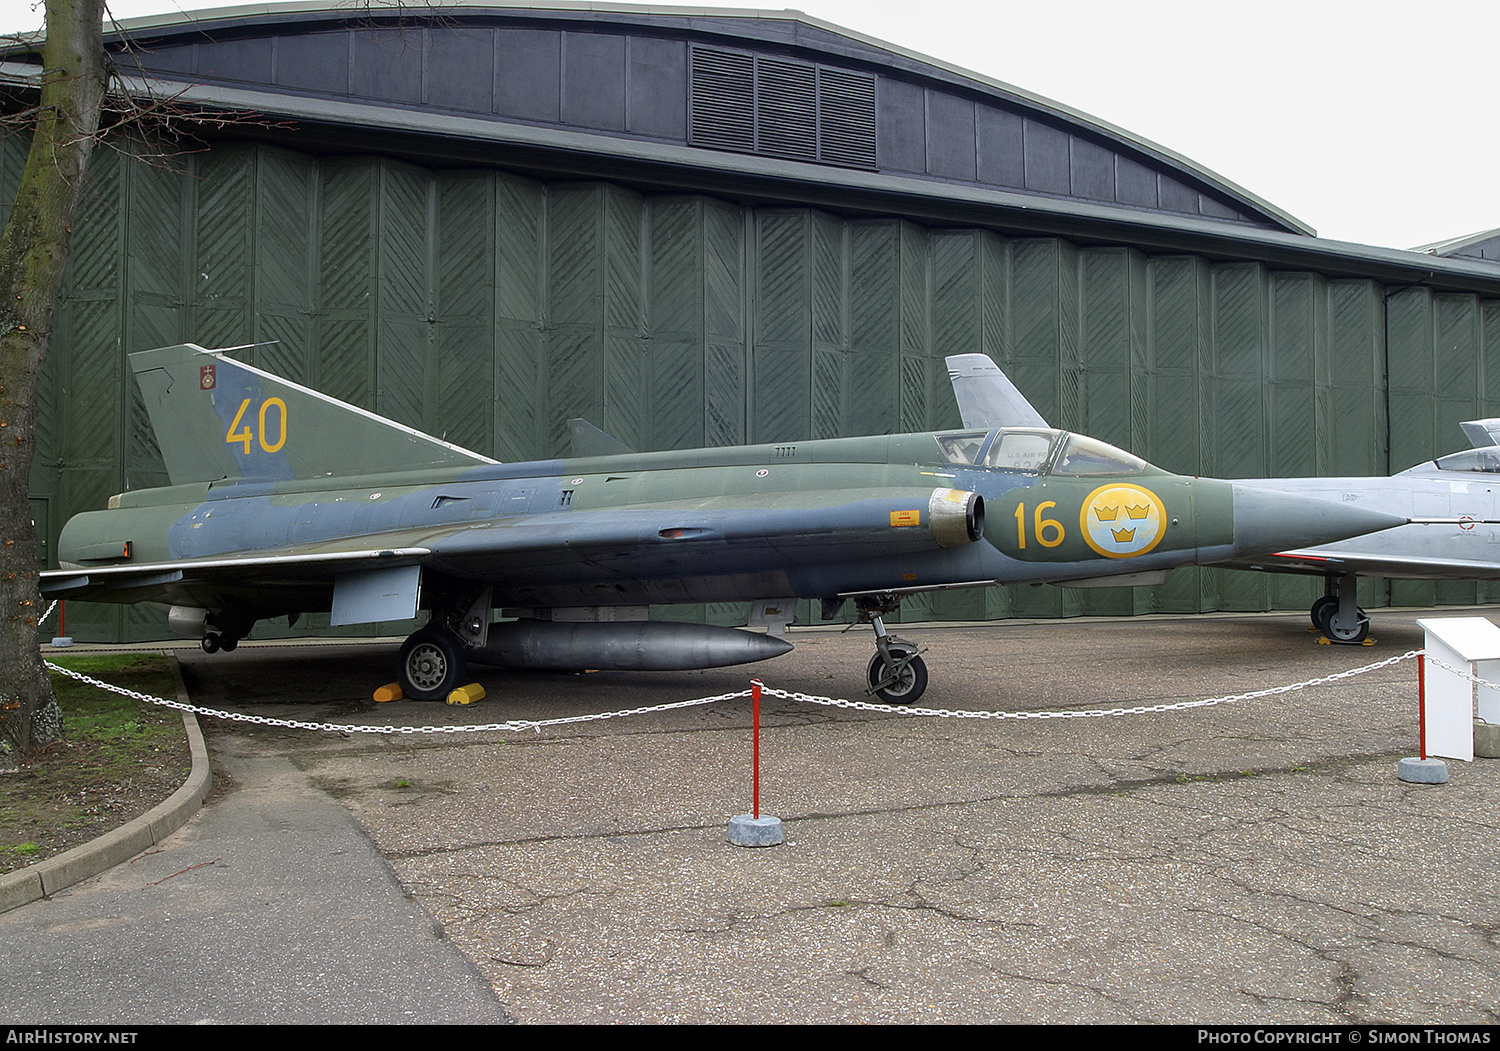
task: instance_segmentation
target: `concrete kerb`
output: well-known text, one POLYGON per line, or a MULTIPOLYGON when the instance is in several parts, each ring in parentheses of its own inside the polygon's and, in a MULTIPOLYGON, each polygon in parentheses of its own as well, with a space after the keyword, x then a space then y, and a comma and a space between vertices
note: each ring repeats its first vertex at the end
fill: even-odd
MULTIPOLYGON (((29 867, 0 876, 0 913, 48 896, 98 874, 146 850, 177 830, 198 812, 212 788, 212 770, 205 741, 195 716, 190 712, 181 713, 191 755, 191 770, 184 784, 161 804, 105 835, 29 867)), ((171 656, 178 702, 186 704, 190 702, 177 658, 171 656)))

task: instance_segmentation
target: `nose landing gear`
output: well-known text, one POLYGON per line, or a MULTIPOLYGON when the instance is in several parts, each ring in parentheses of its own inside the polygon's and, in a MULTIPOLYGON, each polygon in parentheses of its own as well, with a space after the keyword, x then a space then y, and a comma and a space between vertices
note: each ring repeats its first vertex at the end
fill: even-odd
POLYGON ((867 693, 891 705, 907 705, 917 702, 928 685, 928 674, 925 663, 920 656, 921 650, 916 644, 887 633, 881 615, 895 609, 899 601, 892 596, 884 596, 881 600, 861 601, 858 606, 860 620, 871 624, 875 632, 876 651, 867 668, 867 693))
POLYGON ((872 657, 867 672, 868 693, 891 705, 905 705, 915 703, 924 692, 928 682, 927 669, 916 648, 892 636, 887 636, 890 641, 882 652, 878 652, 872 657))

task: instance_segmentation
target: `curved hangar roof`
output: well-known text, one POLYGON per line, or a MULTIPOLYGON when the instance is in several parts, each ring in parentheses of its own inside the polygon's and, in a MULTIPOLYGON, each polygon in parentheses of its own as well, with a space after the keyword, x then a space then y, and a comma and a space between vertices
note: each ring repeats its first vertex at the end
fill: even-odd
MULTIPOLYGON (((431 164, 484 164, 524 173, 606 179, 644 189, 709 193, 738 201, 809 205, 847 214, 897 215, 928 223, 982 226, 1013 235, 1062 236, 1080 244, 1115 244, 1470 293, 1500 294, 1500 272, 1484 258, 1412 252, 1320 240, 1307 225, 1180 155, 1095 118, 1016 88, 794 12, 570 4, 438 3, 414 9, 348 9, 335 0, 312 0, 126 20, 107 38, 120 67, 208 108, 265 114, 264 127, 229 127, 223 134, 279 138, 296 149, 377 152, 431 164)), ((37 58, 22 45, 0 61, 0 82, 35 83, 37 58)))
POLYGON ((1111 125, 1018 89, 795 13, 586 5, 432 5, 414 13, 291 2, 125 21, 111 40, 121 67, 192 86, 191 97, 360 132, 339 145, 371 149, 370 132, 383 132, 378 148, 391 151, 390 131, 444 140, 419 147, 421 157, 495 161, 494 144, 506 144, 505 166, 583 174, 755 196, 787 197, 765 181, 837 184, 847 209, 850 190, 873 189, 873 174, 999 191, 1025 198, 1073 201, 1300 234, 1312 232, 1292 217, 1187 160, 1111 125))

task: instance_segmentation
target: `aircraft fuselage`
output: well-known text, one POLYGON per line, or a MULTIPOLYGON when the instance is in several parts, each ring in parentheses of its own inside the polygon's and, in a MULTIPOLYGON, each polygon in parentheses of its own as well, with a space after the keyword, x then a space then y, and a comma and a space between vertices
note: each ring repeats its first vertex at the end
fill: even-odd
MULTIPOLYGON (((1256 544, 1230 482, 1174 476, 1124 456, 1121 471, 1096 461, 1070 475, 1056 469, 1073 436, 1063 432, 1023 432, 1047 451, 1034 470, 950 462, 943 451, 954 435, 927 433, 578 458, 345 478, 187 485, 121 494, 110 510, 80 514, 69 522, 60 541, 60 561, 81 568, 246 556, 262 552, 315 555, 358 543, 383 550, 426 549, 425 568, 493 586, 496 606, 597 606, 756 599, 771 595, 826 598, 852 593, 1043 580, 1061 582, 1164 570, 1176 565, 1223 560, 1256 544)), ((311 582, 287 604, 287 590, 264 596, 240 587, 238 599, 259 616, 328 609, 329 587, 311 582)), ((167 601, 194 605, 206 596, 189 581, 167 601)), ((1002 442, 1001 431, 971 436, 989 448, 1002 442)), ((1262 527, 1277 515, 1264 511, 1253 516, 1262 527)))

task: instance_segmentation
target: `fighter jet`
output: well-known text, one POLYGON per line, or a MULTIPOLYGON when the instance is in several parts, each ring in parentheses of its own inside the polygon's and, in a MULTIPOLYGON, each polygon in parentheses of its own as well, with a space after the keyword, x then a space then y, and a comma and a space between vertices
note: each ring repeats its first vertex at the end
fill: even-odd
MULTIPOLYGON (((464 681, 467 661, 550 669, 688 669, 745 663, 785 653, 791 644, 773 634, 648 619, 651 604, 750 601, 753 626, 784 627, 798 598, 819 599, 829 619, 851 600, 876 637, 867 691, 889 703, 912 703, 929 678, 918 646, 887 632, 882 619, 910 592, 1024 582, 1106 585, 1153 582, 1178 565, 1216 563, 1322 544, 1405 523, 1382 511, 1170 474, 1101 441, 1048 427, 1034 412, 1021 426, 638 453, 582 420, 572 421, 573 457, 502 464, 193 344, 131 354, 130 361, 161 450, 171 486, 123 493, 67 522, 58 546, 60 568, 41 574, 46 596, 165 605, 172 630, 199 638, 205 651, 232 650, 258 620, 327 610, 333 626, 430 617, 400 647, 398 681, 409 698, 440 699, 464 681)), ((970 389, 954 376, 961 404, 970 389)))
MULTIPOLYGON (((1310 607, 1311 623, 1332 642, 1357 645, 1369 635, 1369 617, 1357 605, 1356 588, 1358 576, 1398 579, 1500 579, 1500 465, 1500 418, 1461 423, 1474 448, 1422 463, 1390 477, 1321 477, 1273 479, 1232 479, 1231 484, 1323 500, 1344 507, 1376 508, 1408 518, 1405 526, 1330 544, 1275 551, 1252 557, 1236 556, 1221 563, 1222 567, 1324 576, 1326 593, 1310 607)), ((980 354, 948 359, 965 426, 1032 426, 1041 416, 994 363, 980 354)))
POLYGON ((1359 576, 1398 579, 1500 579, 1500 465, 1500 418, 1461 423, 1474 448, 1424 462, 1389 477, 1341 477, 1238 480, 1237 484, 1325 500, 1352 507, 1379 508, 1413 519, 1413 523, 1381 535, 1227 561, 1234 568, 1319 575, 1325 579, 1325 594, 1310 607, 1310 622, 1332 642, 1360 643, 1369 635, 1369 617, 1357 606, 1356 587, 1359 576))

